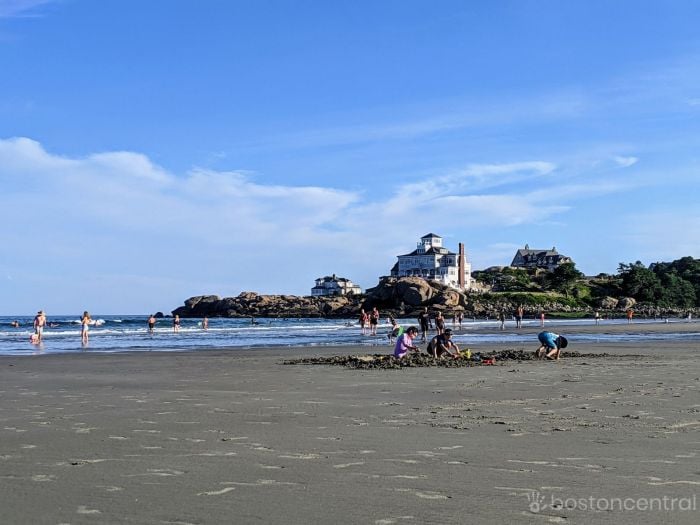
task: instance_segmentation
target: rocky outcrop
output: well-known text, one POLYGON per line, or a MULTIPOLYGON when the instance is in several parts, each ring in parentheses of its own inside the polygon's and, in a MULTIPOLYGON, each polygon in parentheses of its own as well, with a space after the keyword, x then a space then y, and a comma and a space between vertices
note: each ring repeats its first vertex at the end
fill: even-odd
POLYGON ((359 310, 360 298, 355 296, 311 297, 306 296, 276 295, 260 295, 254 292, 243 292, 236 297, 219 298, 218 296, 199 296, 188 299, 183 306, 173 310, 172 314, 182 317, 293 317, 354 317, 359 310))
MULTIPOLYGON (((233 297, 220 298, 215 295, 205 295, 192 297, 186 300, 184 305, 174 310, 171 314, 183 317, 264 317, 273 318, 298 317, 357 318, 361 307, 368 311, 376 306, 383 316, 407 317, 416 316, 426 306, 432 311, 441 310, 446 317, 451 317, 453 312, 462 311, 466 317, 488 317, 495 318, 503 311, 509 319, 518 306, 517 299, 509 299, 507 294, 501 295, 496 294, 486 295, 475 292, 467 293, 416 277, 397 278, 383 277, 377 286, 367 290, 365 295, 334 296, 328 297, 277 295, 262 295, 248 291, 233 297)), ((629 298, 606 297, 598 303, 597 307, 611 315, 622 315, 625 309, 634 307, 637 315, 648 316, 662 315, 660 311, 652 308, 640 308, 629 298)), ((524 306, 526 318, 535 316, 544 309, 548 316, 555 312, 592 312, 592 308, 584 306, 574 307, 559 303, 556 295, 552 295, 551 303, 524 306)))

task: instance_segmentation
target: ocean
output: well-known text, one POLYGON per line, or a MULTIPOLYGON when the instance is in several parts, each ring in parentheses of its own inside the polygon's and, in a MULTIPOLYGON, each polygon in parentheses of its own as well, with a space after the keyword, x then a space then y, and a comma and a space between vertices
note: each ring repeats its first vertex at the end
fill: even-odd
MULTIPOLYGON (((159 318, 153 334, 148 333, 146 315, 127 315, 93 316, 96 324, 90 327, 90 342, 85 348, 81 345, 79 316, 71 316, 48 316, 49 327, 44 331, 44 342, 40 345, 30 344, 33 317, 0 317, 0 355, 32 355, 81 352, 108 353, 131 351, 192 351, 215 348, 248 349, 257 347, 342 346, 368 346, 368 352, 390 353, 387 336, 390 327, 385 320, 380 324, 377 337, 362 335, 356 319, 257 319, 254 325, 247 319, 210 318, 208 331, 202 330, 201 319, 182 319, 179 333, 173 333, 172 318, 159 318), (11 322, 18 320, 20 327, 12 327, 11 322)), ((578 320, 546 320, 545 329, 565 333, 571 341, 615 342, 657 340, 699 340, 700 332, 669 332, 648 334, 632 333, 605 333, 603 325, 626 324, 625 319, 602 321, 601 332, 592 333, 576 333, 576 327, 595 324, 592 319, 578 320)), ((514 322, 508 321, 506 332, 494 331, 475 333, 478 329, 499 327, 497 320, 464 320, 462 330, 455 332, 453 339, 459 345, 473 348, 480 343, 492 343, 536 346, 531 333, 513 333, 514 322)), ((403 327, 417 324, 414 318, 398 320, 403 327)), ((524 320, 525 327, 539 327, 539 320, 524 320)), ((635 324, 652 323, 660 321, 638 319, 635 324)), ((668 323, 680 323, 686 321, 672 318, 668 323)))

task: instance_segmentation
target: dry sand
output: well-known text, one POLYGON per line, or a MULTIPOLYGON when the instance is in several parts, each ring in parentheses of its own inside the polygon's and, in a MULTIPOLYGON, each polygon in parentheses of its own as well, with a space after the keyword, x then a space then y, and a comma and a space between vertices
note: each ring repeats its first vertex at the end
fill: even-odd
MULTIPOLYGON (((368 348, 281 349, 156 353, 55 355, 0 359, 0 504, 3 524, 142 523, 146 524, 317 523, 421 524, 426 523, 698 523, 700 519, 700 341, 689 342, 588 345, 572 343, 571 351, 613 353, 614 357, 553 362, 528 362, 455 369, 349 370, 342 367, 281 365, 288 356, 367 354, 368 348)), ((666 330, 667 324, 610 327, 619 331, 666 330)), ((699 324, 672 327, 692 332, 699 324)))

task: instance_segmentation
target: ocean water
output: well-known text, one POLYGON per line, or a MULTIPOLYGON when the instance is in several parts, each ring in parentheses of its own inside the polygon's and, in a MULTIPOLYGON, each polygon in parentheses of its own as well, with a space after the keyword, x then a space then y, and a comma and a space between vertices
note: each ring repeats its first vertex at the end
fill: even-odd
MULTIPOLYGON (((159 319, 153 334, 147 331, 147 316, 139 315, 96 316, 92 319, 97 323, 90 327, 90 342, 85 348, 81 345, 79 316, 49 316, 42 345, 30 344, 33 317, 0 317, 0 355, 31 355, 80 352, 107 353, 130 351, 191 351, 214 348, 247 348, 264 347, 344 345, 367 346, 369 352, 390 352, 387 335, 390 325, 381 322, 376 337, 362 335, 356 319, 258 319, 255 325, 248 319, 210 318, 208 331, 202 330, 201 319, 182 319, 179 333, 174 333, 171 318, 159 319), (20 328, 10 325, 13 320, 20 321, 20 328)), ((700 340, 700 322, 698 326, 699 332, 645 334, 631 333, 605 334, 605 324, 625 324, 626 320, 606 320, 601 323, 601 331, 595 334, 577 333, 576 326, 593 325, 593 320, 547 320, 544 328, 565 333, 570 341, 612 342, 650 340, 700 340)), ((475 329, 499 326, 496 320, 464 320, 462 329, 454 334, 455 343, 473 348, 481 343, 534 344, 532 334, 513 333, 514 322, 508 321, 506 332, 475 333, 475 329)), ((402 326, 416 325, 415 319, 398 319, 402 326)), ((524 326, 539 326, 539 320, 524 320, 524 326)), ((651 320, 635 320, 635 324, 658 322, 651 320)), ((669 323, 680 323, 686 320, 670 319, 669 323)))

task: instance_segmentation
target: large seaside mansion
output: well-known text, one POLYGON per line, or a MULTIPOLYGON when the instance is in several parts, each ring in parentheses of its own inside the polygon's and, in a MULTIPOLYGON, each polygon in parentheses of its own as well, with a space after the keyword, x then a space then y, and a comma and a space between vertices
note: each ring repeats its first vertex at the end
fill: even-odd
POLYGON ((452 252, 443 246, 443 238, 431 232, 419 239, 416 250, 407 254, 397 256, 398 260, 391 270, 391 276, 398 277, 415 276, 434 281, 463 290, 468 290, 472 287, 471 272, 471 264, 467 261, 464 251, 464 245, 459 242, 459 253, 452 252))
POLYGON ((316 279, 315 285, 311 290, 311 296, 329 296, 346 295, 361 294, 362 292, 361 288, 350 280, 342 277, 338 277, 334 274, 331 276, 327 276, 316 279))
POLYGON ((571 258, 557 252, 556 247, 554 247, 550 250, 542 249, 530 249, 527 243, 524 248, 517 251, 511 263, 511 267, 524 268, 530 268, 545 269, 551 271, 561 264, 573 262, 571 258))

